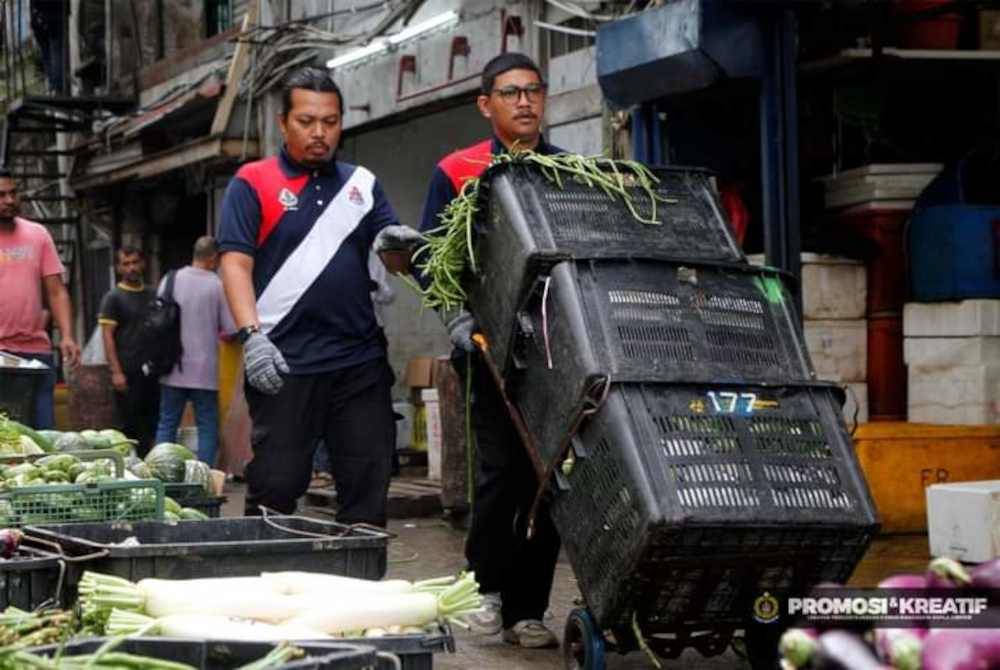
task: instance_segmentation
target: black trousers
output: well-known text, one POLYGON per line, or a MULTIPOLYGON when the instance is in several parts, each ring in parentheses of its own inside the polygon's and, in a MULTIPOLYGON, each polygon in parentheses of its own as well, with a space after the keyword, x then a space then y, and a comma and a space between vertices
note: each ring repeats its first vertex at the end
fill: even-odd
MULTIPOLYGON (((489 370, 479 353, 472 355, 472 413, 476 444, 476 483, 471 526, 466 542, 466 557, 483 593, 500 592, 502 600, 501 614, 505 628, 525 619, 542 619, 547 608, 560 546, 560 541, 545 502, 541 504, 536 516, 534 537, 528 541, 526 534, 528 518, 537 488, 537 479, 532 465, 489 370)), ((465 353, 456 353, 451 360, 462 378, 466 375, 465 353)))
POLYGON ((247 492, 245 514, 260 515, 259 504, 287 515, 295 512, 297 500, 306 492, 311 478, 313 459, 320 437, 330 450, 332 472, 336 482, 338 502, 337 521, 348 524, 363 522, 383 526, 386 522, 386 502, 390 478, 391 460, 395 445, 395 427, 391 395, 393 373, 386 360, 380 359, 322 374, 285 376, 283 388, 274 396, 263 394, 246 384, 245 392, 252 423, 251 441, 253 457, 246 469, 247 492))
POLYGON ((160 391, 158 378, 145 376, 140 372, 126 372, 127 389, 124 393, 115 391, 113 398, 113 406, 116 425, 126 436, 138 441, 136 448, 138 454, 143 458, 153 446, 159 415, 159 403, 160 391))

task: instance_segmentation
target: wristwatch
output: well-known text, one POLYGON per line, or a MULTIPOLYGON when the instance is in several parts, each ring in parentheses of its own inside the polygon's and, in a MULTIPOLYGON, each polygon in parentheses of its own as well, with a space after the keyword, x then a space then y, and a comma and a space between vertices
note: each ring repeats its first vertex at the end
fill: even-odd
POLYGON ((237 337, 240 343, 243 344, 248 340, 250 336, 261 331, 258 325, 249 325, 240 329, 237 333, 237 337))

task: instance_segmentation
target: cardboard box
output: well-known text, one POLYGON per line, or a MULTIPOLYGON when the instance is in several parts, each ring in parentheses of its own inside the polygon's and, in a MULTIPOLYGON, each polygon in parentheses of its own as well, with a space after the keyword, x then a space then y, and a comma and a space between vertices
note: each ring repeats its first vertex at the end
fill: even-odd
POLYGON ((405 384, 412 389, 430 388, 434 386, 433 379, 434 357, 417 357, 410 360, 407 365, 405 376, 405 384))
POLYGON ((441 477, 442 430, 438 391, 434 389, 426 389, 420 392, 425 409, 426 421, 425 425, 428 457, 428 479, 440 481, 441 477))
POLYGON ((931 556, 945 556, 967 562, 984 562, 1000 557, 1000 480, 931 485, 926 492, 929 543, 931 556))

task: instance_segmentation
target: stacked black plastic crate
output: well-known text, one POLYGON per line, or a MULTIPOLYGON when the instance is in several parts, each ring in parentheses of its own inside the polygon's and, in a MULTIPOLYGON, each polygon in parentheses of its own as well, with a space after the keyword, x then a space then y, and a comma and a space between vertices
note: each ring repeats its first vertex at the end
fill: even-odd
MULTIPOLYGON (((750 266, 731 238, 706 172, 692 169, 658 169, 657 225, 638 222, 623 202, 597 189, 571 182, 559 188, 528 167, 493 167, 484 180, 488 203, 478 229, 477 260, 482 270, 470 292, 470 305, 491 344, 490 353, 532 437, 537 462, 549 465, 554 486, 552 513, 588 605, 602 628, 628 630, 634 615, 646 633, 741 625, 759 595, 849 577, 877 528, 876 512, 841 418, 842 391, 816 380, 798 326, 793 300, 777 272, 750 266)), ((634 207, 646 218, 654 212, 649 197, 638 187, 632 192, 634 207)))

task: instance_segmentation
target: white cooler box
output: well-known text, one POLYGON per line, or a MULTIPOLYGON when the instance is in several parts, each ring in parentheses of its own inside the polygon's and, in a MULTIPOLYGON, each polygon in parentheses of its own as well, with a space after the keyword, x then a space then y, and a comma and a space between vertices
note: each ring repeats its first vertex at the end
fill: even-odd
POLYGON ((979 563, 1000 557, 1000 479, 932 485, 926 488, 926 492, 930 554, 935 557, 947 556, 961 561, 979 563))

